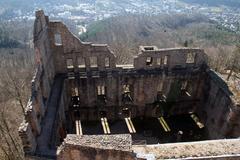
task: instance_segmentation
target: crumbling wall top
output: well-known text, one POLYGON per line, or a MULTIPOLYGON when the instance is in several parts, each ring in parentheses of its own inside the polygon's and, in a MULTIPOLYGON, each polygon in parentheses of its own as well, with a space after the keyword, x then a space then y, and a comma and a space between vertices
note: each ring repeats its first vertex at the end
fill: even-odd
POLYGON ((59 160, 72 159, 121 159, 132 160, 136 159, 136 155, 132 152, 131 147, 131 135, 129 134, 123 134, 119 135, 88 135, 90 136, 85 135, 81 136, 75 135, 67 135, 67 137, 64 142, 58 149, 57 154, 57 159, 59 160))
POLYGON ((38 37, 41 31, 43 31, 44 28, 48 25, 49 21, 49 19, 47 15, 46 17, 43 10, 39 10, 35 12, 36 20, 35 18, 34 27, 34 41, 35 43, 38 39, 38 37))
POLYGON ((49 24, 49 36, 51 49, 55 59, 55 65, 57 73, 65 73, 71 71, 87 70, 88 71, 92 69, 97 70, 104 70, 116 67, 116 57, 113 53, 109 48, 107 44, 93 44, 90 42, 83 42, 67 28, 67 26, 61 22, 52 22, 52 20, 49 24))
POLYGON ((140 46, 139 49, 139 53, 134 59, 134 67, 137 69, 143 69, 164 68, 170 68, 168 69, 183 67, 183 68, 188 67, 201 67, 202 65, 207 63, 207 56, 204 52, 204 50, 196 48, 173 48, 159 49, 155 46, 140 46))
POLYGON ((158 52, 165 52, 163 51, 167 52, 172 51, 170 52, 174 51, 178 51, 193 52, 204 52, 204 50, 199 48, 189 48, 185 47, 173 48, 159 48, 156 46, 139 46, 139 54, 145 53, 158 52))
POLYGON ((234 139, 230 140, 213 140, 209 141, 191 142, 178 143, 162 144, 157 145, 133 146, 133 149, 135 153, 143 155, 144 154, 148 154, 150 153, 154 155, 156 159, 222 159, 232 157, 236 159, 238 159, 240 155, 239 152, 240 143, 240 139, 234 139))
MULTIPOLYGON (((68 134, 64 141, 62 148, 63 147, 67 145, 73 145, 85 147, 89 147, 103 149, 110 149, 126 151, 131 151, 132 141, 131 135, 129 134, 108 135, 84 135, 80 136, 71 134, 68 134)), ((61 147, 60 148, 61 150, 61 147)))

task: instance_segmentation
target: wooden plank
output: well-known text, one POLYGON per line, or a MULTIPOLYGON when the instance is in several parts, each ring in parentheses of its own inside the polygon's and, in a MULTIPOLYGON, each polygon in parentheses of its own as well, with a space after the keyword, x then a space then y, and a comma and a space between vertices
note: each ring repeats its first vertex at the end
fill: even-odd
POLYGON ((76 134, 79 135, 83 135, 82 130, 81 121, 80 120, 76 120, 75 122, 76 130, 76 134))
POLYGON ((125 121, 127 125, 128 129, 130 133, 133 133, 133 131, 130 124, 127 117, 126 119, 125 117, 125 121))
POLYGON ((78 120, 75 121, 76 134, 79 135, 80 135, 78 127, 79 127, 78 124, 78 120))
POLYGON ((164 123, 169 133, 171 130, 169 126, 163 117, 159 117, 161 118, 163 123, 164 123))
POLYGON ((187 92, 185 92, 188 97, 191 97, 191 94, 190 93, 186 91, 187 92))
POLYGON ((79 119, 79 123, 80 135, 83 135, 81 122, 79 119))
POLYGON ((108 133, 105 125, 104 118, 101 118, 101 123, 103 128, 104 134, 107 134, 108 133))
POLYGON ((168 131, 165 125, 159 117, 158 119, 165 132, 167 132, 168 131))
POLYGON ((158 118, 158 119, 163 128, 165 132, 169 132, 172 130, 170 128, 163 117, 162 117, 158 118))
POLYGON ((130 117, 128 117, 128 120, 132 129, 133 133, 137 133, 136 132, 135 128, 132 122, 130 117))
POLYGON ((104 120, 106 128, 107 133, 110 134, 111 132, 110 133, 110 128, 108 123, 107 118, 104 118, 104 120))

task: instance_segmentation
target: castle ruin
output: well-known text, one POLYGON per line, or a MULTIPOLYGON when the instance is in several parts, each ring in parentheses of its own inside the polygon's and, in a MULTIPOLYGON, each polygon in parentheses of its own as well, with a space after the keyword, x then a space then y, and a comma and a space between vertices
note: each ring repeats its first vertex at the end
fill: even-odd
POLYGON ((155 46, 139 46, 139 53, 134 59, 134 65, 117 65, 114 53, 104 44, 94 44, 81 41, 69 31, 67 27, 61 22, 50 21, 43 11, 37 11, 34 26, 34 43, 37 68, 32 81, 31 96, 25 110, 25 119, 18 130, 21 138, 26 158, 33 159, 41 158, 62 160, 67 159, 107 159, 111 160, 120 159, 220 159, 240 159, 240 139, 236 139, 240 136, 240 101, 236 94, 222 78, 207 65, 207 57, 203 50, 199 49, 185 48, 160 49, 155 46))

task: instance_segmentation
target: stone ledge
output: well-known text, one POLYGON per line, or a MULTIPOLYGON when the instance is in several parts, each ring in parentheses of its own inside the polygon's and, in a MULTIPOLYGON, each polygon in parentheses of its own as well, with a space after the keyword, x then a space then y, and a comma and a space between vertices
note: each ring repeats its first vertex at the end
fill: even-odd
POLYGON ((209 141, 191 142, 177 143, 167 144, 150 145, 142 146, 133 146, 133 149, 135 153, 146 154, 154 154, 156 159, 210 159, 216 157, 216 159, 219 158, 234 158, 238 157, 240 159, 239 154, 240 156, 240 139, 225 139, 221 140, 213 140, 209 141))
POLYGON ((132 140, 130 134, 126 134, 110 135, 84 135, 80 136, 72 134, 69 134, 65 139, 63 145, 66 146, 77 145, 75 146, 89 147, 101 149, 109 149, 125 151, 131 151, 132 140))
POLYGON ((100 160, 104 159, 108 160, 119 159, 132 160, 136 159, 135 155, 132 151, 131 146, 131 135, 129 134, 121 134, 117 135, 85 135, 81 136, 75 135, 67 135, 67 138, 65 138, 64 143, 58 148, 57 155, 57 160, 74 159, 93 159, 100 160))

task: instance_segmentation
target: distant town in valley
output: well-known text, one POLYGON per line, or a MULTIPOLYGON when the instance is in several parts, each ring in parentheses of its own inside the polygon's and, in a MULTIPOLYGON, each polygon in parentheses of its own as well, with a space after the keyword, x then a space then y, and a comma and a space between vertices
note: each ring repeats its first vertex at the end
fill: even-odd
POLYGON ((223 3, 218 5, 212 5, 212 3, 209 5, 205 3, 201 4, 195 3, 187 3, 192 1, 190 0, 125 0, 121 1, 113 0, 77 0, 69 2, 65 0, 59 1, 36 1, 31 0, 32 5, 28 4, 27 10, 26 8, 20 8, 15 9, 10 7, 0 7, 0 19, 6 21, 33 20, 35 15, 34 14, 35 10, 40 9, 44 9, 47 14, 54 20, 70 20, 74 22, 79 30, 79 35, 86 31, 86 26, 91 22, 101 20, 121 14, 145 14, 150 15, 173 14, 200 14, 206 16, 211 20, 216 22, 223 27, 231 31, 235 32, 239 32, 240 30, 239 26, 240 22, 240 8, 232 6, 233 5, 227 6, 223 3))
POLYGON ((26 159, 71 160, 88 159, 95 160, 141 160, 176 159, 186 160, 191 159, 203 159, 240 160, 240 19, 240 0, 0 0, 0 160, 22 160, 26 159))

